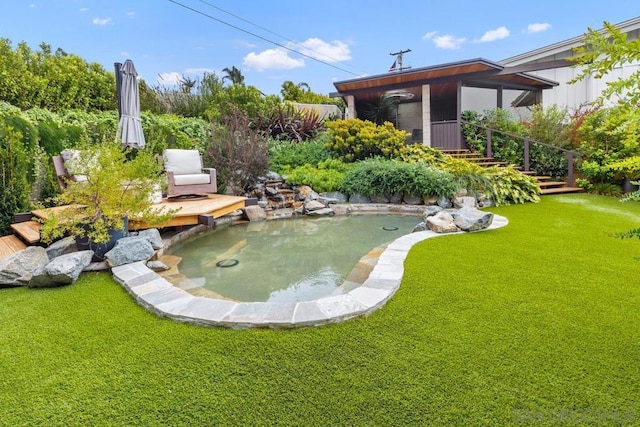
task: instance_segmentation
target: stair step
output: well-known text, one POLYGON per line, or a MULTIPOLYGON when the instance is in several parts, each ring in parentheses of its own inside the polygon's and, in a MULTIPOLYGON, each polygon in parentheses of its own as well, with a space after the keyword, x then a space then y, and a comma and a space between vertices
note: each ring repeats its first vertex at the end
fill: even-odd
POLYGON ((537 176, 537 175, 533 177, 539 182, 549 181, 552 178, 549 176, 537 176))
POLYGON ((36 243, 40 241, 40 233, 41 223, 31 220, 23 222, 11 224, 11 228, 15 234, 19 235, 24 241, 30 244, 36 243))
POLYGON ((0 260, 6 258, 14 253, 26 248, 26 244, 14 235, 10 235, 6 236, 0 237, 0 260))
POLYGON ((565 193, 569 193, 582 192, 583 190, 582 188, 576 187, 552 187, 554 188, 549 188, 541 189, 541 194, 543 195, 556 194, 565 193))
POLYGON ((543 188, 544 186, 545 188, 552 187, 562 187, 567 186, 568 183, 565 181, 543 181, 537 183, 539 187, 543 188))

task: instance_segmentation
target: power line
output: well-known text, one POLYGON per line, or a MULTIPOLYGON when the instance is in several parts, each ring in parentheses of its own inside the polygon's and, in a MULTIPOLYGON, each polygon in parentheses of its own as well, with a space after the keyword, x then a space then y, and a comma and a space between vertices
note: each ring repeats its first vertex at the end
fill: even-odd
MULTIPOLYGON (((203 0, 198 0, 202 3, 208 6, 224 13, 244 22, 249 24, 266 32, 279 37, 295 45, 303 48, 313 52, 326 58, 332 61, 341 62, 341 61, 328 55, 309 48, 283 35, 279 34, 264 27, 260 25, 250 21, 238 15, 223 9, 207 1, 203 0)), ((365 71, 357 69, 357 68, 347 65, 348 67, 361 73, 366 73, 365 71)))
POLYGON ((315 61, 339 70, 358 77, 358 74, 313 57, 281 44, 254 33, 210 15, 204 12, 191 7, 174 0, 168 0, 171 2, 186 9, 221 23, 235 29, 287 50, 315 61))

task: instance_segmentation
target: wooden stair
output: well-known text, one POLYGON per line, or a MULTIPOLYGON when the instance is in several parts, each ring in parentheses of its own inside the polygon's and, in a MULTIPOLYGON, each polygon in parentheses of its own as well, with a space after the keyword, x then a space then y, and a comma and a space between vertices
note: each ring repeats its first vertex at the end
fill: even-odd
MULTIPOLYGON (((551 181, 551 177, 547 176, 538 176, 535 171, 523 171, 521 172, 536 179, 538 185, 541 191, 541 195, 581 192, 583 188, 569 186, 567 181, 551 181)), ((502 167, 507 166, 507 163, 498 161, 490 157, 486 157, 480 153, 465 149, 460 149, 458 150, 442 150, 442 152, 456 158, 469 161, 483 167, 496 166, 502 167)))
POLYGON ((19 251, 23 249, 27 246, 24 242, 14 235, 8 235, 0 237, 0 260, 6 258, 14 253, 19 251))

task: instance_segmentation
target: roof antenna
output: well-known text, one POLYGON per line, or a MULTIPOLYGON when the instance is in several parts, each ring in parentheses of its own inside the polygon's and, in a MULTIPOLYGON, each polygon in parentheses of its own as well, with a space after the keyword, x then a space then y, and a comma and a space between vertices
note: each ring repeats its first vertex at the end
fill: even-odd
POLYGON ((410 67, 403 67, 403 54, 406 53, 411 52, 411 49, 407 49, 405 50, 401 50, 397 52, 393 53, 389 53, 391 54, 389 55, 396 56, 396 59, 392 65, 389 70, 389 72, 401 71, 404 69, 408 69, 412 67, 408 66, 410 67))

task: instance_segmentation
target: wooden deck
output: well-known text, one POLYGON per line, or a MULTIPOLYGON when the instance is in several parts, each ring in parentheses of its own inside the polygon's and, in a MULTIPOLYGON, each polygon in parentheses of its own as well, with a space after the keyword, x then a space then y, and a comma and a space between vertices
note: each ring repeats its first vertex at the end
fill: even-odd
MULTIPOLYGON (((166 209, 177 210, 173 219, 160 225, 153 225, 154 228, 195 225, 202 223, 202 217, 218 218, 245 207, 246 197, 231 196, 216 194, 209 194, 206 198, 195 200, 186 200, 170 201, 165 198, 161 203, 152 206, 157 209, 166 209)), ((29 244, 37 244, 40 239, 40 223, 32 220, 12 224, 11 227, 15 235, 0 237, 0 260, 26 247, 25 241, 29 244)), ((46 220, 51 214, 67 208, 64 206, 51 208, 35 210, 30 213, 35 217, 46 220)), ((149 228, 145 223, 130 221, 129 230, 149 228)))

